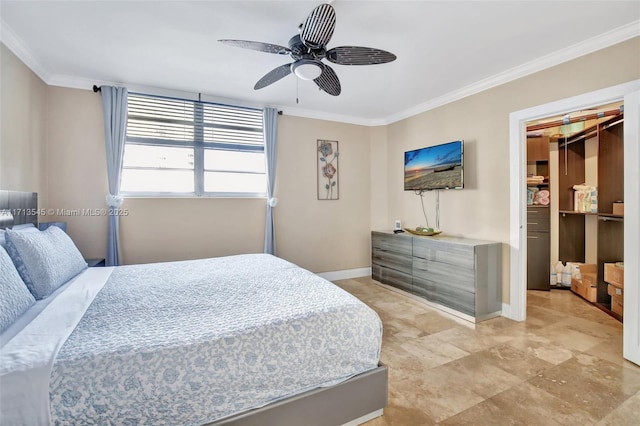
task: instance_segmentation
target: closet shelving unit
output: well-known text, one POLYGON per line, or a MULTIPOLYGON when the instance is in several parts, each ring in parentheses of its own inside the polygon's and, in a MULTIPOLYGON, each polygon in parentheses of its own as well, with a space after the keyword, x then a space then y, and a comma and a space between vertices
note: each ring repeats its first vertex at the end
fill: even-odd
MULTIPOLYGON (((550 270, 550 210, 549 205, 527 205, 527 242, 528 246, 527 273, 527 289, 532 290, 548 290, 552 288, 563 288, 559 286, 550 286, 549 282, 550 270)), ((527 188, 536 188, 540 190, 549 190, 549 160, 550 154, 549 150, 551 139, 547 136, 534 136, 527 138, 527 166, 529 171, 535 170, 533 174, 546 177, 546 182, 531 184, 527 184, 527 188)))
POLYGON ((624 215, 613 215, 613 203, 624 198, 624 161, 623 114, 619 113, 594 126, 565 139, 559 139, 559 187, 558 191, 559 205, 559 258, 564 262, 585 262, 585 216, 596 216, 598 220, 597 233, 597 267, 598 289, 596 306, 619 320, 623 320, 619 315, 611 311, 611 297, 607 293, 607 285, 604 281, 604 263, 622 261, 624 257, 624 215), (573 185, 585 183, 585 141, 597 136, 598 144, 597 162, 598 174, 598 213, 581 213, 573 211, 573 185))

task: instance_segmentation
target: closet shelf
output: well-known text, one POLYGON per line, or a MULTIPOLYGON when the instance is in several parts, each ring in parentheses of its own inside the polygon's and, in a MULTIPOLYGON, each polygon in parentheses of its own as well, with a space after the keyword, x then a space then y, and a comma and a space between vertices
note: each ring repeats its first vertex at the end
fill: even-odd
POLYGON ((620 215, 611 213, 598 213, 598 215, 602 217, 619 218, 624 218, 624 215, 620 215))
POLYGON ((624 222, 623 216, 622 215, 604 214, 599 214, 598 217, 599 220, 606 221, 620 222, 624 222))
POLYGON ((567 214, 571 215, 594 216, 598 216, 602 220, 609 220, 622 221, 625 215, 618 215, 610 213, 604 213, 582 212, 578 212, 570 210, 561 210, 558 212, 562 215, 567 215, 567 214))
POLYGON ((576 215, 598 215, 598 213, 588 212, 580 212, 569 210, 560 210, 559 213, 563 215, 567 214, 576 215))

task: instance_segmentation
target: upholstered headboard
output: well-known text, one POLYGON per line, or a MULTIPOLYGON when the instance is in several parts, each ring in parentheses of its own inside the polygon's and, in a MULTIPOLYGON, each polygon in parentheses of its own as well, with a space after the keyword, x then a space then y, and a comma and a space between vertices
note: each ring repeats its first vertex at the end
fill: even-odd
POLYGON ((37 228, 38 224, 38 212, 37 193, 33 192, 27 192, 0 190, 0 229, 9 228, 15 225, 33 223, 37 228))

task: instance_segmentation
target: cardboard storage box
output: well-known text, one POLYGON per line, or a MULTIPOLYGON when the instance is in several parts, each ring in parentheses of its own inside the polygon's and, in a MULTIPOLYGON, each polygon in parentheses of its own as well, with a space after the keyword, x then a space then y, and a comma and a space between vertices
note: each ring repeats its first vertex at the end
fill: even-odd
POLYGON ((622 297, 615 297, 615 296, 611 298, 611 309, 613 312, 623 316, 623 312, 624 308, 623 306, 622 297))
POLYGON ((614 285, 610 284, 608 284, 608 294, 612 296, 613 297, 618 297, 622 298, 623 296, 623 289, 614 285))
POLYGON ((597 287, 597 275, 596 271, 592 271, 594 272, 585 273, 583 274, 582 279, 583 284, 592 287, 597 287))
POLYGON ((613 209, 612 213, 615 215, 624 215, 624 203, 613 203, 613 209))
POLYGON ((604 281, 608 283, 616 285, 617 287, 624 288, 624 269, 616 266, 615 263, 604 263, 604 281))
POLYGON ((572 279, 571 284, 571 290, 585 299, 593 303, 597 302, 597 279, 595 273, 583 273, 582 280, 572 279))
POLYGON ((597 274, 597 264, 589 264, 577 262, 567 262, 567 265, 570 265, 572 268, 572 278, 576 276, 576 272, 580 272, 580 276, 589 273, 597 274))

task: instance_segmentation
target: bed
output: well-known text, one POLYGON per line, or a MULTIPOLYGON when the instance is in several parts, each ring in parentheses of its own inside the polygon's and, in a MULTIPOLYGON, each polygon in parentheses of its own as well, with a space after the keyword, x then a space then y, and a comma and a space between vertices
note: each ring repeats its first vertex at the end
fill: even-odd
MULTIPOLYGON (((0 424, 48 424, 319 425, 357 424, 381 414, 387 402, 387 370, 379 361, 382 328, 378 316, 359 300, 323 279, 284 260, 263 253, 188 261, 104 268, 87 268, 34 304, 0 335, 0 424)), ((3 196, 0 192, 0 209, 7 209, 3 196)), ((22 222, 33 222, 33 218, 17 218, 22 222)))

